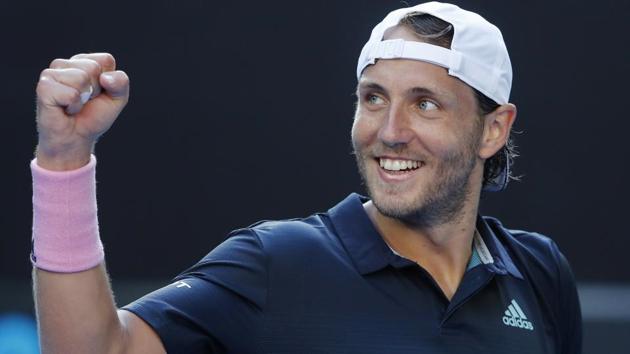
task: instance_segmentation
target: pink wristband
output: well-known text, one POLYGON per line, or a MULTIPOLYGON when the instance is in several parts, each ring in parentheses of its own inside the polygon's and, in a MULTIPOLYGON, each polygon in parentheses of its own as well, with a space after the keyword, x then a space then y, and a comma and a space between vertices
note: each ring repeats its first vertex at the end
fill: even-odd
POLYGON ((102 262, 104 258, 103 247, 99 236, 97 212, 95 172, 96 160, 92 154, 89 164, 76 170, 68 171, 49 171, 38 166, 36 159, 31 161, 31 169, 33 180, 33 225, 31 261, 35 267, 50 271, 67 273, 83 271, 96 266, 102 262))

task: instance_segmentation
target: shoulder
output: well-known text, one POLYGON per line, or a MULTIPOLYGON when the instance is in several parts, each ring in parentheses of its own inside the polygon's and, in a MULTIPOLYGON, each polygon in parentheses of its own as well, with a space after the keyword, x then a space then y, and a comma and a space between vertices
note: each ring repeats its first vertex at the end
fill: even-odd
POLYGON ((305 218, 300 218, 281 220, 263 220, 255 223, 249 226, 234 230, 229 233, 224 241, 209 253, 207 257, 226 253, 233 254, 235 251, 239 253, 245 252, 250 253, 254 252, 261 254, 272 252, 277 248, 290 245, 294 247, 300 244, 308 244, 320 240, 328 232, 328 228, 318 213, 305 218))
POLYGON ((495 218, 489 217, 484 217, 485 221, 499 241, 503 246, 507 248, 511 255, 516 258, 519 269, 524 270, 528 272, 543 273, 550 275, 563 276, 568 266, 566 259, 555 242, 549 237, 540 233, 506 228, 500 221, 495 218))
POLYGON ((264 220, 243 228, 237 229, 230 232, 225 240, 207 254, 197 265, 236 263, 240 264, 242 268, 248 268, 255 264, 267 268, 272 264, 277 265, 281 263, 287 263, 296 265, 300 262, 314 256, 339 252, 341 247, 333 227, 328 218, 327 214, 314 214, 308 217, 282 220, 264 220))
POLYGON ((334 229, 330 223, 327 214, 315 214, 308 217, 284 220, 268 221, 261 221, 248 227, 242 231, 250 232, 256 236, 265 252, 274 253, 289 251, 293 253, 303 250, 315 250, 319 247, 324 247, 338 241, 334 229))
POLYGON ((263 220, 256 223, 245 228, 254 232, 262 238, 275 237, 291 237, 297 235, 316 236, 317 233, 321 233, 322 229, 326 229, 327 226, 324 220, 327 216, 327 214, 314 214, 308 217, 279 220, 263 220))
POLYGON ((313 276, 322 275, 349 267, 351 263, 350 258, 327 214, 315 214, 305 218, 271 221, 262 221, 236 232, 236 236, 243 233, 249 234, 255 237, 266 260, 267 272, 274 275, 273 279, 291 277, 304 278, 305 274, 309 274, 313 276))

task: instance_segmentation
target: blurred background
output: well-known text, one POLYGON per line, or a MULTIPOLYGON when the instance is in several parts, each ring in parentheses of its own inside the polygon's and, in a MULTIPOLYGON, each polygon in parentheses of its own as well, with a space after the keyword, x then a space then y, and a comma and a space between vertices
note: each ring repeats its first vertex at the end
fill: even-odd
MULTIPOLYGON (((194 263, 225 238, 229 231, 260 220, 303 216, 327 209, 351 192, 364 192, 351 153, 349 134, 353 116, 356 59, 373 26, 389 11, 407 4, 401 1, 233 1, 175 0, 93 2, 69 0, 42 1, 0 2, 0 35, 2 39, 0 101, 2 106, 0 196, 0 353, 37 353, 30 280, 31 179, 28 166, 36 143, 34 116, 34 90, 39 74, 54 58, 67 58, 78 52, 110 51, 132 79, 131 101, 116 123, 97 145, 99 214, 102 236, 117 301, 120 306, 163 284, 194 263)), ((627 256, 630 245, 627 228, 630 172, 624 168, 628 147, 623 148, 630 126, 627 115, 630 53, 628 46, 630 3, 624 0, 521 1, 453 0, 462 7, 478 12, 502 29, 514 66, 514 81, 511 99, 519 108, 516 141, 522 155, 514 167, 522 182, 512 183, 506 192, 483 196, 482 213, 499 217, 508 227, 538 231, 553 238, 570 261, 578 281, 583 310, 585 353, 627 353, 630 330, 630 268, 627 256)))

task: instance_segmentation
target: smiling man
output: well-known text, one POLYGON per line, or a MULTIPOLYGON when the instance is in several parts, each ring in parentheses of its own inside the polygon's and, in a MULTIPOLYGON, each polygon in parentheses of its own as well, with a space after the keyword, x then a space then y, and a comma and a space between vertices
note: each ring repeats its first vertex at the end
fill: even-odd
POLYGON ((97 137, 109 128, 128 99, 128 76, 116 70, 113 58, 106 54, 82 54, 67 60, 57 59, 42 74, 38 88, 38 127, 40 135, 36 159, 31 163, 34 182, 33 264, 38 315, 43 352, 84 353, 411 353, 581 353, 581 318, 575 283, 567 262, 551 239, 538 234, 504 228, 498 220, 477 214, 481 192, 504 190, 509 180, 513 152, 509 135, 517 110, 508 100, 512 76, 510 60, 500 31, 480 16, 448 4, 432 2, 391 12, 373 31, 360 56, 357 68, 357 108, 351 135, 357 162, 370 198, 352 194, 325 213, 285 221, 263 222, 233 232, 228 239, 196 264, 176 277, 172 283, 120 309, 115 307, 108 284, 96 217, 95 158, 90 155, 97 137))
MULTIPOLYGON (((396 26, 387 28, 381 40, 368 42, 364 50, 371 58, 362 57, 360 68, 370 59, 379 61, 359 72, 358 103, 352 137, 360 172, 366 183, 371 200, 365 204, 366 210, 388 244, 399 254, 420 264, 431 274, 447 297, 451 298, 458 286, 470 257, 485 161, 499 152, 507 143, 511 126, 516 115, 516 108, 501 98, 502 104, 486 115, 481 110, 474 89, 463 81, 468 79, 466 71, 459 78, 449 75, 448 69, 457 54, 463 62, 479 60, 476 56, 483 49, 491 51, 494 56, 503 56, 500 60, 510 64, 499 33, 471 13, 459 19, 470 22, 468 31, 493 31, 494 43, 482 43, 484 48, 476 48, 466 42, 468 52, 449 52, 427 46, 442 40, 450 46, 454 33, 453 25, 429 14, 416 12, 406 14, 396 26), (397 60, 379 60, 379 50, 384 51, 385 55, 397 60), (445 58, 433 58, 427 48, 434 50, 445 58)), ((437 11, 446 13, 453 8, 427 4, 419 9, 435 7, 437 11)), ((511 68, 505 66, 494 68, 480 67, 486 74, 511 68)), ((511 76, 509 72, 502 72, 506 80, 511 76)))

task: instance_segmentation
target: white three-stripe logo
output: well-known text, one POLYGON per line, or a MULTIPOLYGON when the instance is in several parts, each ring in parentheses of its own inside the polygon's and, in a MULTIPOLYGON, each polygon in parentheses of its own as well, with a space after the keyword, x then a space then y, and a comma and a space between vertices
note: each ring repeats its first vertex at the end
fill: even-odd
POLYGON ((513 298, 510 304, 505 312, 505 316, 503 316, 503 323, 508 326, 520 328, 528 330, 533 330, 533 324, 527 320, 527 317, 521 308, 513 298))

